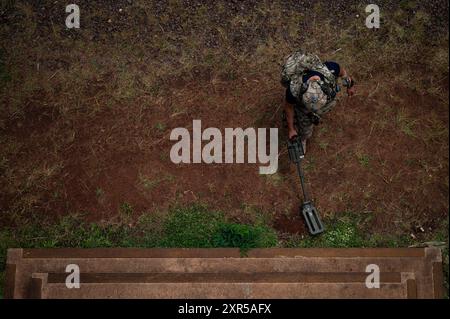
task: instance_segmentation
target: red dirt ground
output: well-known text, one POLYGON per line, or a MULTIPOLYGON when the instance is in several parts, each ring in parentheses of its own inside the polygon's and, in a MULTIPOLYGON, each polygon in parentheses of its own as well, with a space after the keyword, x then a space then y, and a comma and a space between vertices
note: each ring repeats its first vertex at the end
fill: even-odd
MULTIPOLYGON (((241 222, 251 222, 255 215, 246 213, 248 207, 263 211, 280 232, 301 233, 305 231, 302 219, 298 216, 299 184, 294 167, 289 165, 282 136, 280 140, 279 172, 274 176, 260 176, 256 164, 192 164, 174 165, 168 157, 173 142, 169 141, 170 130, 178 126, 191 128, 193 119, 202 119, 202 128, 217 127, 222 130, 226 127, 253 127, 257 121, 259 127, 281 127, 281 105, 283 101, 283 91, 276 82, 270 87, 255 87, 249 82, 236 81, 213 83, 204 79, 202 83, 180 85, 170 93, 169 98, 145 109, 139 122, 133 123, 128 113, 137 111, 124 108, 105 109, 89 121, 74 121, 69 127, 64 123, 48 121, 49 113, 31 114, 21 125, 20 131, 33 132, 28 137, 30 144, 35 140, 31 137, 72 131, 74 135, 61 152, 55 155, 55 161, 64 163, 58 172, 45 186, 45 194, 38 203, 37 210, 44 213, 53 212, 62 215, 72 212, 85 212, 88 220, 107 220, 117 215, 122 204, 129 203, 136 215, 166 208, 175 203, 186 204, 200 201, 209 204, 210 208, 224 210, 229 217, 241 222), (171 114, 166 111, 168 104, 178 106, 182 111, 171 114), (160 122, 166 125, 162 131, 153 127, 160 122), (143 187, 142 176, 150 185, 143 187), (211 105, 210 100, 224 103, 211 105), (260 118, 255 120, 254 114, 260 114, 260 118)), ((377 85, 375 81, 360 87, 357 96, 350 98, 342 96, 337 106, 316 129, 308 147, 306 174, 316 205, 323 216, 335 216, 346 211, 357 212, 370 219, 373 229, 389 231, 404 225, 413 226, 438 227, 435 222, 443 219, 448 210, 448 195, 446 187, 442 185, 442 176, 448 176, 448 167, 422 167, 421 162, 432 163, 435 157, 449 157, 444 153, 449 146, 432 139, 426 144, 419 133, 430 125, 427 121, 430 117, 447 126, 448 111, 425 96, 404 88, 384 88, 383 93, 370 94, 377 85), (394 127, 399 109, 403 109, 414 122, 415 136, 409 136, 394 127), (402 105, 390 104, 389 97, 394 91, 402 105), (357 154, 365 154, 369 160, 367 166, 360 164, 357 154), (392 106, 391 113, 385 115, 386 105, 392 106), (381 121, 383 128, 378 127, 377 121, 381 121)), ((36 148, 19 158, 25 161, 48 160, 49 148, 36 148)), ((15 138, 28 139, 17 130, 15 138)))

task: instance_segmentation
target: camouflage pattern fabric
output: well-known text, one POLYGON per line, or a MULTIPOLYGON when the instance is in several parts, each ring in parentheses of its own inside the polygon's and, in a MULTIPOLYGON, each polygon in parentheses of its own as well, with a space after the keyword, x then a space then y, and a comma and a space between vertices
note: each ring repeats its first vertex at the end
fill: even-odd
POLYGON ((281 74, 281 84, 287 88, 289 87, 292 94, 298 101, 301 101, 301 90, 303 83, 302 78, 304 73, 309 70, 319 72, 324 76, 323 84, 335 91, 337 85, 335 76, 330 71, 321 61, 316 55, 310 53, 306 53, 300 50, 300 51, 295 52, 288 56, 284 65, 283 66, 281 74))
POLYGON ((316 113, 319 115, 323 115, 330 111, 335 106, 337 102, 337 98, 334 99, 328 102, 325 106, 321 108, 319 112, 316 113))
MULTIPOLYGON (((308 139, 312 136, 313 132, 314 125, 311 118, 308 114, 310 113, 305 107, 299 106, 294 107, 295 112, 295 116, 297 124, 297 132, 302 140, 308 139)), ((334 107, 336 103, 336 100, 333 100, 327 103, 326 103, 324 107, 316 114, 321 115, 326 113, 334 107)))
POLYGON ((295 115, 297 123, 297 132, 301 139, 304 140, 308 139, 312 136, 314 124, 308 114, 309 113, 306 109, 297 107, 295 107, 295 115))
MULTIPOLYGON (((286 58, 286 62, 283 66, 281 74, 281 82, 285 87, 289 86, 290 82, 302 77, 303 73, 309 70, 316 70, 316 68, 323 68, 323 64, 317 56, 309 53, 306 53, 300 50, 293 53, 286 58)), ((328 73, 332 74, 328 70, 328 73)))
POLYGON ((303 93, 302 98, 303 105, 310 111, 318 114, 323 107, 327 104, 327 97, 322 90, 318 81, 308 81, 308 86, 307 90, 303 93))
POLYGON ((336 91, 337 82, 335 77, 316 55, 310 53, 306 53, 300 50, 293 53, 287 57, 286 62, 282 67, 281 78, 281 82, 284 87, 289 88, 293 96, 297 99, 298 103, 295 107, 295 112, 296 124, 299 136, 302 140, 306 140, 312 136, 314 124, 309 114, 313 112, 320 116, 330 111, 336 103, 336 98, 330 99, 323 91, 321 85, 324 85, 336 91), (304 73, 309 70, 318 72, 323 75, 324 81, 309 81, 307 89, 302 96, 303 77, 304 73))

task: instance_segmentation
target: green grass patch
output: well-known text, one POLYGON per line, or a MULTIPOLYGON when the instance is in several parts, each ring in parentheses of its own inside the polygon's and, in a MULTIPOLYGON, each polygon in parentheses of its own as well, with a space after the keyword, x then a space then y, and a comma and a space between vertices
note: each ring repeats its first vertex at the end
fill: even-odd
POLYGON ((201 206, 193 206, 186 208, 177 208, 171 211, 163 225, 164 231, 164 237, 161 242, 161 246, 166 247, 201 247, 199 248, 213 247, 212 239, 220 224, 224 219, 223 215, 218 212, 212 212, 201 206))
POLYGON ((285 244, 286 247, 299 247, 304 248, 317 247, 328 248, 326 247, 344 248, 367 247, 407 247, 412 244, 411 239, 407 236, 392 236, 373 234, 362 231, 365 227, 366 221, 358 214, 347 213, 338 218, 329 219, 323 220, 326 227, 325 232, 319 236, 302 238, 291 237, 285 244))
POLYGON ((161 242, 161 246, 166 247, 202 247, 206 248, 217 247, 238 247, 244 250, 251 248, 262 247, 268 247, 276 245, 277 241, 276 234, 274 230, 264 225, 251 225, 231 223, 227 221, 221 212, 209 211, 205 206, 193 206, 186 208, 177 208, 170 213, 163 225, 164 238, 161 242))
MULTIPOLYGON (((0 270, 4 268, 7 248, 12 247, 37 248, 76 247, 86 248, 103 247, 195 247, 199 248, 226 247, 239 247, 244 249, 256 247, 264 247, 276 245, 276 234, 274 230, 260 223, 256 225, 247 225, 228 222, 222 212, 210 211, 206 206, 197 205, 186 207, 175 207, 163 216, 157 213, 147 214, 142 215, 133 225, 128 218, 122 218, 118 224, 100 224, 83 222, 81 217, 76 215, 64 217, 56 223, 41 222, 36 218, 16 230, 8 229, 0 232, 0 270)), ((121 206, 120 212, 128 217, 129 213, 132 209, 129 204, 125 203, 121 206)))
POLYGON ((213 241, 214 246, 219 247, 239 247, 244 251, 252 248, 263 247, 271 247, 277 245, 277 237, 276 232, 264 225, 253 226, 240 224, 224 223, 219 226, 214 236, 213 241))
POLYGON ((328 229, 320 236, 316 237, 309 237, 300 241, 298 244, 298 247, 335 247, 339 248, 362 247, 366 246, 364 239, 354 223, 345 221, 340 221, 333 224, 326 223, 328 229))

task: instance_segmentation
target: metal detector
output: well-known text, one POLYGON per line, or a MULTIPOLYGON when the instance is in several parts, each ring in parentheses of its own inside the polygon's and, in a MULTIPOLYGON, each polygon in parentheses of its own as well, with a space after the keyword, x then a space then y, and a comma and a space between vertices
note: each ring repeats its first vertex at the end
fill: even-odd
POLYGON ((305 185, 305 180, 301 166, 301 161, 304 157, 304 153, 302 144, 300 138, 296 136, 290 140, 288 140, 288 151, 290 160, 296 165, 298 174, 300 178, 300 180, 304 201, 300 208, 300 210, 305 220, 308 229, 311 235, 316 235, 321 233, 324 231, 324 227, 319 216, 317 211, 314 205, 310 199, 305 185))

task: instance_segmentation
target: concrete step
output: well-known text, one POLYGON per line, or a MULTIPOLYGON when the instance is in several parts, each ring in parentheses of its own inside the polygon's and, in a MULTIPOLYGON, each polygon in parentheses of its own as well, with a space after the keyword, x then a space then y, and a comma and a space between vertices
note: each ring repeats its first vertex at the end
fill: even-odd
POLYGON ((368 289, 365 284, 367 273, 278 273, 244 274, 227 273, 221 274, 197 273, 165 274, 87 274, 81 277, 81 284, 79 289, 69 289, 65 284, 66 274, 32 274, 32 297, 46 299, 61 298, 65 299, 80 298, 94 299, 121 298, 143 299, 150 298, 178 299, 193 298, 214 298, 218 299, 229 298, 243 299, 250 298, 395 298, 416 298, 415 281, 412 274, 386 273, 380 277, 380 288, 368 289))
POLYGON ((440 250, 433 248, 423 248, 411 249, 255 249, 248 252, 247 257, 241 257, 238 249, 12 249, 8 251, 7 272, 5 291, 5 298, 30 298, 31 273, 64 273, 68 264, 77 264, 82 274, 107 273, 113 274, 132 273, 168 273, 175 276, 181 273, 206 273, 220 275, 228 273, 239 274, 286 273, 365 273, 367 265, 376 264, 382 273, 410 273, 415 280, 417 288, 417 298, 439 298, 442 294, 442 267, 440 250))

